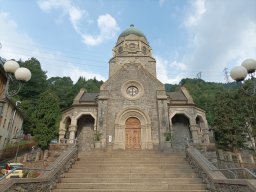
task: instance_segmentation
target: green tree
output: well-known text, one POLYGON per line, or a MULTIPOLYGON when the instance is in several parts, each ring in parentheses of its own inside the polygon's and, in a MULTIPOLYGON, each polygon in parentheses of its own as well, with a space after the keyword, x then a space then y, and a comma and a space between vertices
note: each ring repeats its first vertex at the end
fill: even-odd
POLYGON ((74 95, 74 98, 80 90, 81 88, 85 88, 87 92, 99 92, 100 88, 100 87, 103 83, 103 81, 99 81, 94 78, 95 79, 90 79, 86 80, 84 77, 80 77, 73 87, 72 91, 74 95))
POLYGON ((40 94, 44 92, 47 88, 47 77, 46 72, 42 70, 40 62, 36 59, 35 58, 31 58, 31 59, 24 62, 21 61, 19 62, 21 67, 25 67, 29 69, 30 70, 32 75, 30 80, 24 85, 18 95, 20 100, 24 100, 37 99, 40 94))
POLYGON ((59 104, 61 109, 63 109, 68 107, 71 105, 74 98, 74 95, 72 91, 73 86, 73 82, 70 77, 52 77, 47 80, 48 84, 48 89, 52 92, 53 92, 59 97, 60 101, 60 103, 59 104))
POLYGON ((55 94, 48 90, 40 95, 39 99, 35 108, 34 111, 31 116, 31 120, 33 127, 33 134, 36 138, 38 141, 39 146, 44 149, 48 147, 48 145, 51 140, 52 139, 57 136, 58 132, 58 127, 60 116, 59 99, 55 94))
POLYGON ((214 117, 213 123, 215 134, 215 138, 218 146, 235 152, 244 146, 246 139, 245 128, 246 122, 246 118, 247 111, 242 103, 243 103, 243 99, 237 90, 227 91, 223 91, 217 94, 215 102, 213 111, 214 117))

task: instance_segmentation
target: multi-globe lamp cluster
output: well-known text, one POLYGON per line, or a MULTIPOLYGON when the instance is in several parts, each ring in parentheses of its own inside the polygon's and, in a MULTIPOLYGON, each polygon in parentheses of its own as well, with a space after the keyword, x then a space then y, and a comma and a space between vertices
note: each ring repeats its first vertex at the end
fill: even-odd
POLYGON ((232 69, 230 73, 231 78, 236 81, 239 82, 241 82, 245 80, 247 76, 252 79, 253 83, 253 87, 248 88, 250 89, 245 90, 247 95, 256 95, 256 83, 254 75, 255 75, 256 67, 256 60, 254 59, 247 59, 242 62, 241 66, 237 66, 232 69))
POLYGON ((31 78, 31 74, 30 70, 24 67, 20 67, 20 65, 14 60, 9 60, 5 62, 3 67, 6 73, 7 82, 5 88, 5 95, 9 97, 11 97, 15 95, 19 92, 21 88, 23 83, 29 81, 31 78), (11 91, 10 84, 12 83, 17 84, 16 88, 12 90, 11 91))

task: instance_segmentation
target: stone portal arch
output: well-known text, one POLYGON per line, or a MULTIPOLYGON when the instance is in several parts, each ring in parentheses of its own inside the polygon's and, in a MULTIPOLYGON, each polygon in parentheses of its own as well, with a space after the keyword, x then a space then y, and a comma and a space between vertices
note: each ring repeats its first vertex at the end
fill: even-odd
POLYGON ((141 125, 140 120, 135 117, 131 117, 127 119, 125 125, 125 148, 128 149, 141 149, 141 125))
POLYGON ((78 113, 75 117, 75 120, 78 124, 78 121, 81 117, 86 116, 91 116, 94 120, 93 129, 96 130, 96 118, 95 114, 94 114, 91 112, 82 112, 78 113))
POLYGON ((60 122, 59 137, 59 142, 63 143, 67 143, 70 135, 70 128, 71 122, 71 118, 70 116, 66 116, 63 120, 63 121, 60 122))
POLYGON ((117 116, 115 120, 115 127, 114 144, 113 148, 116 149, 125 149, 126 140, 125 139, 125 131, 126 123, 129 118, 136 118, 140 123, 140 127, 141 132, 140 133, 141 137, 140 141, 141 145, 141 149, 151 149, 153 148, 151 134, 151 122, 149 117, 148 114, 137 108, 130 108, 124 110, 117 114, 117 116))
POLYGON ((192 138, 192 134, 190 128, 190 121, 189 117, 184 114, 180 113, 181 114, 176 114, 171 118, 172 126, 173 142, 172 140, 173 146, 174 148, 179 149, 184 149, 186 144, 186 140, 188 139, 191 140, 192 138))
POLYGON ((83 114, 82 116, 81 114, 77 120, 77 130, 75 136, 78 142, 78 147, 79 151, 90 151, 93 146, 94 127, 95 123, 95 119, 92 115, 88 114, 83 114))
POLYGON ((198 131, 198 136, 199 142, 204 143, 209 143, 209 136, 207 124, 206 120, 200 115, 197 115, 196 118, 196 123, 198 128, 197 133, 198 131))

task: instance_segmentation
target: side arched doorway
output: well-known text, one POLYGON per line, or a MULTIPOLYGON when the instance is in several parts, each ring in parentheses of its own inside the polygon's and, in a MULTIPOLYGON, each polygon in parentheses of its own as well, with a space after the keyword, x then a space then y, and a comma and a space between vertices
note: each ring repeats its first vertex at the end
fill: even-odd
POLYGON ((189 119, 186 115, 182 114, 177 114, 172 117, 173 133, 173 138, 172 145, 173 143, 173 148, 180 150, 186 149, 185 148, 186 144, 186 140, 189 139, 189 141, 192 137, 191 138, 190 123, 189 119))
POLYGON ((76 138, 78 142, 78 150, 81 151, 90 151, 93 146, 93 142, 94 128, 95 120, 91 115, 87 114, 84 114, 80 116, 77 121, 77 127, 76 138))
POLYGON ((125 148, 128 149, 141 149, 141 124, 139 120, 135 117, 131 117, 127 119, 125 123, 125 148))

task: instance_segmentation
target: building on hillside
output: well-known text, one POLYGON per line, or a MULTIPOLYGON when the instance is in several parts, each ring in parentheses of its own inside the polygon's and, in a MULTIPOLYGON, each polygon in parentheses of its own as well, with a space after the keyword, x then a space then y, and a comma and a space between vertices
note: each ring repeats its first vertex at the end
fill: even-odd
POLYGON ((21 112, 17 107, 18 102, 16 103, 13 102, 5 96, 4 92, 7 80, 6 74, 3 68, 3 65, 5 60, 0 57, 0 150, 4 148, 7 144, 12 143, 16 140, 12 139, 16 137, 21 134, 22 134, 23 116, 21 112))
POLYGON ((119 149, 140 149, 145 150, 160 149, 164 146, 165 140, 165 133, 171 130, 172 136, 172 143, 174 148, 184 148, 187 138, 194 143, 209 142, 208 129, 208 125, 205 115, 205 111, 196 106, 188 91, 183 86, 179 92, 166 92, 164 84, 159 81, 156 76, 156 61, 152 55, 152 50, 147 40, 146 36, 132 25, 120 34, 113 50, 113 56, 109 62, 109 78, 100 88, 100 93, 89 93, 82 89, 75 98, 72 106, 67 109, 63 112, 59 130, 59 140, 67 139, 69 143, 73 143, 77 138, 81 150, 87 150, 93 145, 93 136, 96 130, 102 134, 101 142, 102 148, 119 149))

